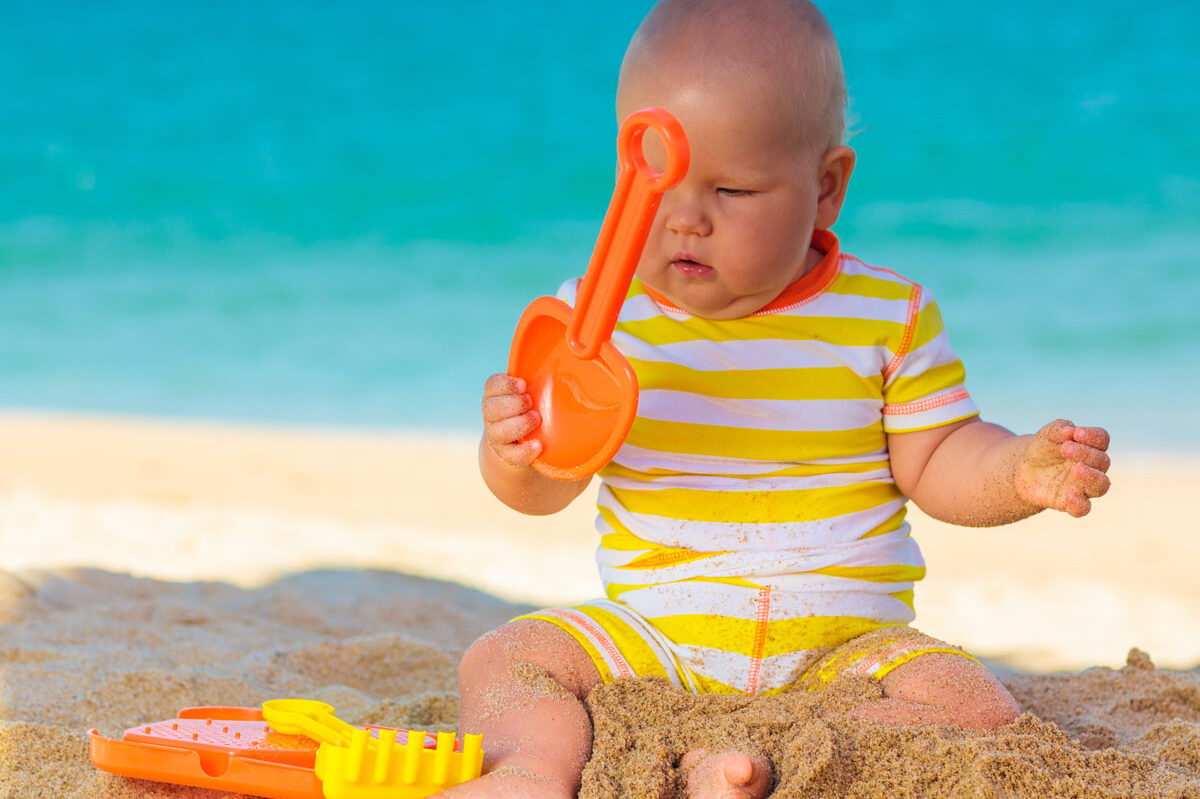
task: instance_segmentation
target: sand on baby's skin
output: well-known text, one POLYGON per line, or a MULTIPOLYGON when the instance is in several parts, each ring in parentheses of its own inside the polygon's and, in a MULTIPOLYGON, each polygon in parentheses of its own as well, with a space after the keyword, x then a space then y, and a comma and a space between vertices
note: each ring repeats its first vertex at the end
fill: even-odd
MULTIPOLYGON (((0 798, 178 797, 216 799, 227 794, 126 779, 96 771, 87 760, 87 728, 112 736, 194 705, 254 705, 271 698, 302 696, 330 702, 348 722, 453 730, 457 717, 456 663, 473 638, 538 604, 586 598, 598 592, 591 554, 596 539, 586 502, 556 517, 530 519, 505 510, 476 482, 471 438, 299 431, 29 414, 0 415, 0 798)), ((921 628, 992 659, 1026 715, 1012 727, 986 734, 937 728, 905 729, 819 718, 822 711, 870 694, 871 684, 847 682, 822 693, 756 699, 682 696, 653 683, 634 681, 599 689, 589 700, 598 735, 582 790, 586 799, 668 796, 679 787, 678 758, 691 746, 748 748, 775 761, 780 797, 1200 797, 1200 609, 1200 585, 1193 576, 1200 545, 1188 499, 1200 473, 1200 461, 1180 457, 1127 460, 1114 469, 1114 489, 1084 521, 1046 515, 1002 530, 956 530, 912 518, 931 570, 916 594, 921 628), (1023 673, 1012 669, 1067 668, 1060 675, 1023 673), (1151 667, 1135 645, 1176 670, 1151 667)), ((549 690, 527 669, 531 692, 549 690)))

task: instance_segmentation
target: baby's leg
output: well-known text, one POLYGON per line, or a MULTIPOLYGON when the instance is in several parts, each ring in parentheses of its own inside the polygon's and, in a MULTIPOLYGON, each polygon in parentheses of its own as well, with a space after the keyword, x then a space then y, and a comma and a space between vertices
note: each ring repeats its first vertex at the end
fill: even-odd
POLYGON ((523 799, 573 799, 579 790, 581 773, 591 753, 592 727, 583 700, 602 679, 584 649, 567 633, 544 621, 522 620, 505 625, 475 641, 464 656, 460 665, 460 733, 482 733, 485 753, 484 774, 480 778, 452 787, 441 795, 447 799, 519 797, 523 799))
POLYGON ((1019 712, 1015 700, 999 680, 973 659, 949 653, 931 652, 919 656, 895 668, 881 679, 882 697, 857 706, 850 715, 855 718, 902 725, 923 724, 946 724, 966 728, 993 728, 1003 726, 1015 720, 1019 712))

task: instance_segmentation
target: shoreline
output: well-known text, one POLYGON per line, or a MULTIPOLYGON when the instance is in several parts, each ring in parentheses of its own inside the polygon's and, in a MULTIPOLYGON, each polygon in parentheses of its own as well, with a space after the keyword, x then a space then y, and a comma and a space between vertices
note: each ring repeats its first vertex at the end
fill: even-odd
MULTIPOLYGON (((322 568, 382 569, 459 582, 509 601, 543 605, 585 600, 601 590, 591 556, 595 545, 592 505, 584 498, 553 517, 524 517, 496 502, 476 475, 474 435, 436 431, 375 431, 274 427, 215 422, 0 410, 0 533, 7 571, 50 571, 85 566, 172 581, 220 581, 251 589, 291 574, 322 568)), ((918 627, 1009 668, 1040 671, 1119 665, 1134 645, 1150 652, 1161 667, 1189 668, 1200 662, 1200 643, 1186 632, 1200 628, 1200 592, 1189 565, 1200 558, 1200 541, 1188 536, 1188 489, 1200 475, 1200 454, 1117 453, 1112 490, 1084 520, 1046 513, 1009 527, 983 530, 950 527, 911 509, 909 517, 928 564, 928 575, 917 587, 918 627)))

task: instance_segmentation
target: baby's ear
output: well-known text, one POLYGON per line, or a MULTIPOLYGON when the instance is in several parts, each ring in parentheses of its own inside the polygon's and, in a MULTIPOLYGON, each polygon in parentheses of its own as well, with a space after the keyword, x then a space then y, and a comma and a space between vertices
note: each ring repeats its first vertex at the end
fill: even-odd
POLYGON ((830 229, 838 218, 843 205, 850 178, 856 162, 856 152, 847 145, 839 145, 829 149, 822 155, 819 170, 819 187, 818 204, 815 225, 817 229, 830 229))

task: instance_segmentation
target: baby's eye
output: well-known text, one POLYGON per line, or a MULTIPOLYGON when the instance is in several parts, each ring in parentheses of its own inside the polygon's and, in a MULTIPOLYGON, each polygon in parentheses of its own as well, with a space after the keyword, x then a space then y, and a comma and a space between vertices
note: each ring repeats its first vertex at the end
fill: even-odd
POLYGON ((718 193, 727 196, 745 196, 753 193, 749 190, 730 187, 718 187, 718 193))

